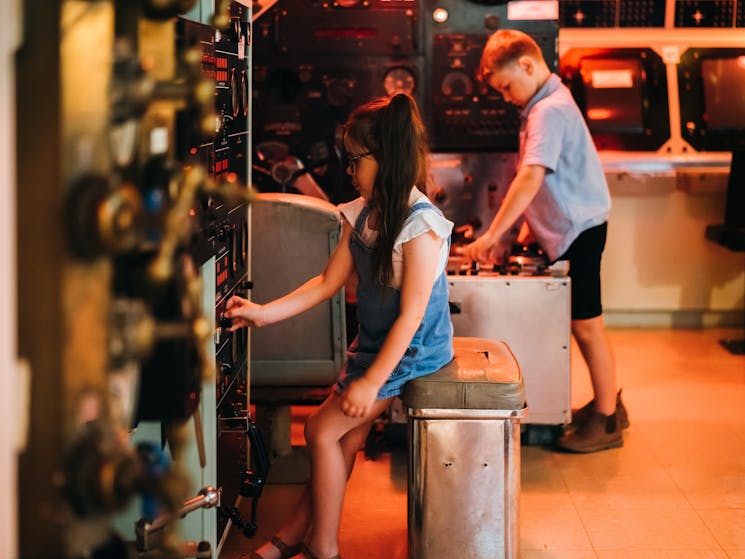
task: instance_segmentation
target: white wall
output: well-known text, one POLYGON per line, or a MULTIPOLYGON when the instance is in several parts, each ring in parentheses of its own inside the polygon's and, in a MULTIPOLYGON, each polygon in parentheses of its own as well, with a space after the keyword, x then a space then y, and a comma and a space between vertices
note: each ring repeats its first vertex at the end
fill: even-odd
POLYGON ((15 146, 14 91, 15 83, 13 59, 20 32, 19 12, 20 6, 16 0, 0 0, 0 19, 2 26, 0 37, 0 388, 0 471, 0 557, 9 559, 17 556, 17 520, 16 516, 17 496, 17 477, 16 452, 18 421, 16 410, 17 383, 15 366, 17 353, 15 291, 16 274, 15 203, 15 146))
POLYGON ((604 306, 609 323, 663 326, 667 325, 696 326, 696 314, 701 320, 700 326, 742 322, 745 303, 745 258, 742 253, 733 252, 705 239, 705 227, 710 224, 721 223, 723 219, 725 194, 722 188, 687 192, 675 187, 628 191, 611 184, 613 206, 609 223, 609 231, 602 272, 604 306))
POLYGON ((729 154, 720 152, 698 152, 681 137, 677 72, 679 59, 690 47, 707 48, 742 47, 743 31, 738 28, 717 28, 701 29, 673 28, 674 0, 667 0, 666 28, 561 29, 558 42, 560 58, 574 48, 648 48, 657 53, 666 65, 667 74, 670 138, 655 152, 601 152, 613 200, 602 270, 603 302, 608 324, 636 326, 689 326, 742 325, 745 305, 745 255, 733 252, 705 239, 705 227, 723 221, 729 154))

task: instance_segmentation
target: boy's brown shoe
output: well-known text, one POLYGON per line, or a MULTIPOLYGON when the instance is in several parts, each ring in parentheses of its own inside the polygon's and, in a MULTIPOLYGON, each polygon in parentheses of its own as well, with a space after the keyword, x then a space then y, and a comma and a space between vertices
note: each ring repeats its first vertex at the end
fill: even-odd
POLYGON ((559 448, 568 451, 582 453, 589 453, 623 446, 623 440, 620 425, 615 414, 606 416, 597 412, 593 409, 589 417, 578 429, 559 438, 556 443, 559 448))
MULTIPOLYGON (((578 409, 572 411, 572 418, 571 422, 567 427, 567 431, 576 431, 589 419, 595 410, 593 399, 584 406, 578 409)), ((626 429, 630 426, 627 410, 623 404, 621 396, 622 390, 619 390, 617 397, 615 414, 616 413, 618 423, 621 429, 626 429)))

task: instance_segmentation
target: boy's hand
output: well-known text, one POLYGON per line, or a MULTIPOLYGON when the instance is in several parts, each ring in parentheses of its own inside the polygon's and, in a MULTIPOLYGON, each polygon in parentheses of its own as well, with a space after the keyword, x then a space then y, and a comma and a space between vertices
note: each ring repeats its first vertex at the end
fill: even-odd
POLYGON ((350 417, 362 417, 366 415, 376 400, 378 392, 380 387, 373 383, 363 376, 349 384, 340 395, 340 406, 343 413, 350 417))
POLYGON ((488 263, 492 261, 491 257, 491 253, 495 243, 488 235, 483 235, 470 244, 463 247, 462 252, 468 259, 484 263, 488 263))
POLYGON ((231 332, 243 327, 260 327, 265 323, 262 317, 262 306, 258 305, 238 296, 233 296, 226 302, 226 309, 223 315, 226 318, 232 319, 232 325, 226 329, 231 332))

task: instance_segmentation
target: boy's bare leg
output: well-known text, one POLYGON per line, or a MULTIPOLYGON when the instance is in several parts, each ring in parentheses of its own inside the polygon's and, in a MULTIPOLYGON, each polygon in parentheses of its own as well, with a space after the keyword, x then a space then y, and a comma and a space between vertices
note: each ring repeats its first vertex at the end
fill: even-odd
POLYGON ((601 316, 590 319, 572 321, 572 330, 589 370, 594 392, 592 409, 587 408, 586 417, 578 426, 558 439, 556 443, 559 448, 566 451, 585 453, 600 451, 623 446, 622 425, 616 413, 618 393, 616 388, 614 359, 601 316))
POLYGON ((607 336, 602 315, 590 319, 572 320, 572 332, 589 369, 593 390, 596 411, 604 415, 610 415, 615 412, 617 395, 616 377, 614 357, 607 336))
POLYGON ((390 399, 377 401, 363 418, 354 418, 344 415, 339 406, 339 400, 337 394, 332 394, 306 422, 306 440, 309 448, 311 460, 310 503, 312 514, 312 523, 308 545, 317 555, 330 557, 338 554, 338 534, 343 502, 348 476, 353 466, 355 455, 366 435, 372 421, 390 404, 390 399))

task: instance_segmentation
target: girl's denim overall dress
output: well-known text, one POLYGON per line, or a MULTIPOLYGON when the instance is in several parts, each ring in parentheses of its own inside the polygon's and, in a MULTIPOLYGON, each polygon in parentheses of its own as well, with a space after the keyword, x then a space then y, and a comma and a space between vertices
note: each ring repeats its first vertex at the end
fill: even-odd
MULTIPOLYGON (((356 221, 350 247, 359 279, 357 296, 359 332, 347 351, 347 359, 336 386, 336 392, 340 391, 352 381, 362 376, 373 362, 399 313, 400 305, 400 290, 381 285, 373 273, 373 258, 372 249, 363 243, 362 236, 363 228, 370 209, 369 204, 360 213, 356 221)), ((403 386, 408 380, 433 373, 453 359, 452 337, 453 331, 449 311, 447 275, 443 272, 434 283, 423 319, 403 357, 377 395, 379 400, 398 395, 402 392, 403 386)), ((411 207, 410 216, 416 212, 435 207, 427 202, 418 202, 411 207)))

